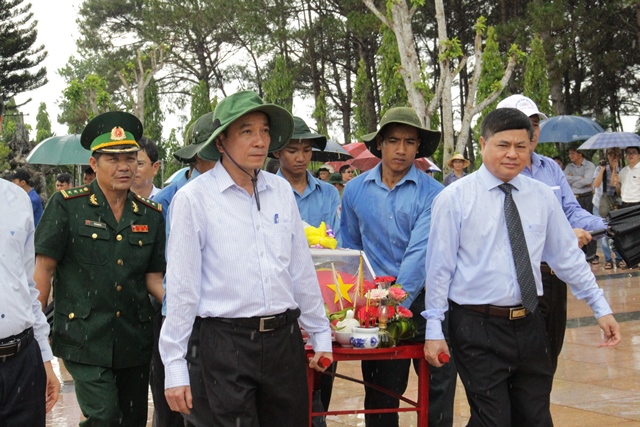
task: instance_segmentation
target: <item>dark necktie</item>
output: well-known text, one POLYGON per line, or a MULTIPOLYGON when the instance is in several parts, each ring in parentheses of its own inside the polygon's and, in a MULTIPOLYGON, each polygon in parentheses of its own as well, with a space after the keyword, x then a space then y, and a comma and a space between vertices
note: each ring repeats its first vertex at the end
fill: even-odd
POLYGON ((528 250, 518 210, 512 196, 512 184, 505 183, 498 186, 505 194, 504 211, 512 253, 516 269, 517 277, 519 283, 523 305, 531 312, 534 312, 538 304, 536 286, 528 250))

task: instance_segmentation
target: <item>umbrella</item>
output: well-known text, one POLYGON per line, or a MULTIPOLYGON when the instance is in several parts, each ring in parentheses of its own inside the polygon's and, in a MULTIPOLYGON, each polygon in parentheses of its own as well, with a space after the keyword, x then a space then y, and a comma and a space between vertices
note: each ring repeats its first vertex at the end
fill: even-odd
POLYGON ((62 165, 88 165, 91 152, 82 147, 79 134, 73 134, 62 136, 53 136, 42 141, 32 149, 26 159, 26 163, 33 164, 62 165))
POLYGON ((628 132, 606 132, 602 133, 599 133, 591 137, 578 148, 579 150, 592 149, 604 149, 616 147, 624 148, 630 146, 640 146, 640 136, 634 133, 628 132))
POLYGON ((608 219, 608 226, 606 230, 601 230, 590 233, 594 239, 606 234, 614 240, 615 247, 628 266, 634 266, 640 263, 640 205, 610 211, 608 219))
MULTIPOLYGON (((379 163, 380 163, 381 159, 372 154, 367 148, 350 161, 351 166, 358 169, 363 172, 369 170, 373 168, 379 163)), ((414 160, 414 164, 419 170, 425 171, 430 168, 433 170, 441 171, 440 170, 431 159, 423 157, 421 158, 417 158, 414 160)))
POLYGON ((337 142, 333 140, 328 140, 325 148, 323 151, 319 150, 314 147, 312 151, 312 160, 325 162, 332 161, 341 161, 346 160, 352 158, 352 155, 346 150, 337 142))
POLYGON ((360 142, 355 142, 347 144, 346 144, 342 147, 346 150, 355 158, 356 157, 361 153, 366 150, 368 151, 366 146, 364 143, 360 142))
POLYGON ((562 115, 549 118, 541 122, 540 127, 539 143, 551 142, 568 143, 578 141, 584 141, 596 134, 604 132, 604 129, 594 121, 586 117, 562 115))
POLYGON ((173 173, 170 177, 165 180, 164 185, 166 186, 170 184, 174 181, 178 179, 182 174, 190 168, 188 167, 184 167, 173 173))

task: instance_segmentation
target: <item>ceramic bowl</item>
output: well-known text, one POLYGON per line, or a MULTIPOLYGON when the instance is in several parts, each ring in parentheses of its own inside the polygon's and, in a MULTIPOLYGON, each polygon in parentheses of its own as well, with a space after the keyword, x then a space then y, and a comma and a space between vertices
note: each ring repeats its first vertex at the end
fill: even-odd
POLYGON ((351 343, 354 348, 363 349, 370 349, 375 348, 379 345, 379 340, 378 335, 379 329, 378 327, 370 328, 354 327, 351 336, 351 343))
POLYGON ((352 347, 351 340, 350 342, 351 336, 351 332, 343 332, 337 331, 334 333, 336 341, 337 342, 343 347, 352 347))

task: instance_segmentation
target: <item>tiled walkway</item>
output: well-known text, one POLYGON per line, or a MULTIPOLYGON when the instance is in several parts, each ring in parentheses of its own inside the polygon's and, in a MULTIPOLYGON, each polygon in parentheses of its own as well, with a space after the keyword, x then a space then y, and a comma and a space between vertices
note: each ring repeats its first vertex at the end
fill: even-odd
MULTIPOLYGON (((569 296, 568 313, 568 327, 551 397, 551 409, 555 425, 563 427, 624 427, 640 426, 640 270, 604 270, 602 264, 592 267, 622 329, 623 341, 617 348, 601 349, 596 348, 602 337, 589 308, 585 303, 569 296)), ((49 415, 47 425, 51 427, 76 426, 81 418, 73 390, 73 383, 62 367, 59 374, 64 381, 61 399, 49 415)), ((362 407, 363 397, 362 386, 336 378, 331 409, 344 409, 362 407)), ((462 386, 458 380, 456 400, 454 426, 465 426, 468 420, 469 412, 462 386)), ((363 416, 351 416, 329 417, 328 427, 351 426, 364 426, 363 416)), ((359 362, 340 362, 337 372, 357 377, 360 371, 359 362)), ((406 413, 401 415, 400 426, 416 426, 416 414, 406 413)), ((412 370, 408 394, 410 398, 416 399, 416 377, 412 370)), ((150 403, 150 420, 152 408, 150 403)))

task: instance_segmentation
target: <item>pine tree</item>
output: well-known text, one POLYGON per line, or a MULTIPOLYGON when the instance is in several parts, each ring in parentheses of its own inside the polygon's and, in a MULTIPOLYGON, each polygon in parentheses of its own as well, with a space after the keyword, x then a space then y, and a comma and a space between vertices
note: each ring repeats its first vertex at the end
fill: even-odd
POLYGON ((38 68, 48 54, 44 49, 44 44, 38 47, 34 46, 37 36, 37 21, 33 20, 30 3, 24 3, 24 0, 0 0, 0 89, 3 93, 5 99, 11 99, 16 95, 31 90, 36 89, 47 83, 45 66, 38 68))
POLYGON ((356 76, 356 80, 354 86, 354 93, 353 97, 354 107, 355 126, 353 132, 353 139, 359 141, 363 135, 369 133, 370 125, 368 122, 368 118, 366 108, 366 96, 367 92, 372 90, 372 84, 366 72, 366 65, 364 59, 361 58, 358 64, 358 68, 356 76))
POLYGON ((36 144, 47 138, 53 136, 51 128, 51 121, 44 102, 41 102, 39 106, 38 111, 36 117, 36 144))
POLYGON ((381 117, 389 109, 394 107, 407 105, 408 101, 406 88, 402 77, 398 71, 401 64, 397 41, 394 32, 387 27, 383 28, 382 43, 377 53, 380 60, 380 64, 378 68, 378 78, 380 85, 381 117))
POLYGON ((275 59, 275 66, 268 79, 263 83, 264 99, 267 102, 273 103, 282 107, 289 111, 292 111, 293 103, 293 73, 287 65, 287 62, 284 56, 280 55, 275 59))

